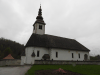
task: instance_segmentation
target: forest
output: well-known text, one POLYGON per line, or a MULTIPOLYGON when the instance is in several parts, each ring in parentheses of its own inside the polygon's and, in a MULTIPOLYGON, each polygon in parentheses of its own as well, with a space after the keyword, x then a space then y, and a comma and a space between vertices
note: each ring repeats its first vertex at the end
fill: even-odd
POLYGON ((3 38, 0 38, 0 59, 2 59, 8 55, 9 54, 11 54, 14 59, 21 59, 21 54, 24 49, 24 45, 21 44, 11 40, 3 38))

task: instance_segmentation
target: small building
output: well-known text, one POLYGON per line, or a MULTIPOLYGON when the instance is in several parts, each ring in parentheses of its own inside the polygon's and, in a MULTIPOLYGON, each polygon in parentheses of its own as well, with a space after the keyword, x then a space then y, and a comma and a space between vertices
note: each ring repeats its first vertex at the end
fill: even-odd
POLYGON ((89 54, 90 50, 84 46, 74 39, 70 39, 68 38, 62 37, 51 35, 45 34, 45 27, 46 25, 43 19, 42 14, 42 12, 41 5, 38 13, 38 17, 37 15, 36 20, 34 24, 33 25, 33 32, 25 46, 25 49, 22 54, 21 59, 21 65, 28 64, 34 64, 34 60, 42 60, 42 57, 47 58, 50 60, 59 60, 63 61, 64 60, 70 61, 74 60, 72 61, 77 61, 90 60, 90 58, 89 54))
POLYGON ((2 59, 14 59, 10 53, 9 55, 2 59))

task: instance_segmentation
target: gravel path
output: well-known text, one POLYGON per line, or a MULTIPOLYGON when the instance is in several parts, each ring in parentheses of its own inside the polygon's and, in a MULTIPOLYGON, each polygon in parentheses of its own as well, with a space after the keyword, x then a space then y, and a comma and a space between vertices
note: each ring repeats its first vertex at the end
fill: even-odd
POLYGON ((17 67, 0 67, 0 75, 25 75, 25 73, 32 67, 30 66, 19 66, 17 67))

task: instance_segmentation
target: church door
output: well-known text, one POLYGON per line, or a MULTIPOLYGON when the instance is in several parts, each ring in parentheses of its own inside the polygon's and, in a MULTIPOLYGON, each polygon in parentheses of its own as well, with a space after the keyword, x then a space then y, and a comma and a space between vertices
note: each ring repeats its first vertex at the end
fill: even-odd
POLYGON ((87 61, 88 59, 88 55, 86 53, 84 56, 84 60, 87 61))

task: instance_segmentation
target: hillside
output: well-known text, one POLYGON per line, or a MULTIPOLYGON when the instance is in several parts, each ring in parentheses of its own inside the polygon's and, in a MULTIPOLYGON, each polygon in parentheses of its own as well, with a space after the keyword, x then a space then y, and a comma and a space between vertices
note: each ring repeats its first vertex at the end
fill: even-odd
POLYGON ((3 57, 7 56, 10 52, 12 56, 16 59, 20 59, 22 57, 20 56, 22 52, 24 49, 24 45, 23 45, 11 40, 3 38, 0 38, 0 59, 5 58, 3 57))

